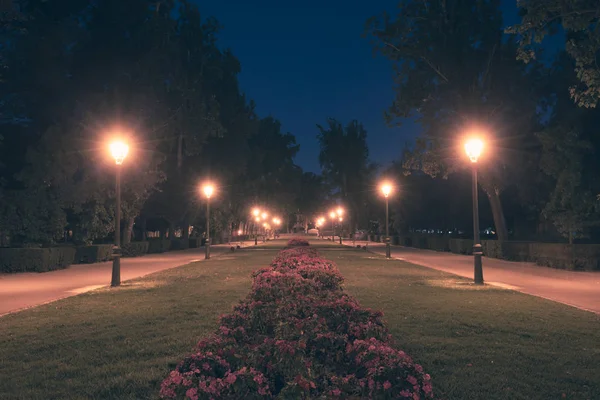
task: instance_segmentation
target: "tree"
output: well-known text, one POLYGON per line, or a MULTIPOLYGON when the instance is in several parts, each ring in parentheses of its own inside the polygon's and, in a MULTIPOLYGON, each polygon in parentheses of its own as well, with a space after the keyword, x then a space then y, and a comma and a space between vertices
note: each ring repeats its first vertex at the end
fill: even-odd
MULTIPOLYGON (((296 202, 296 206, 299 211, 305 218, 305 225, 307 224, 310 217, 321 210, 328 194, 328 193, 323 183, 322 177, 310 172, 304 172, 301 177, 299 189, 297 192, 296 202)), ((305 226, 305 230, 309 227, 305 226)))
POLYGON ((540 160, 540 169, 553 180, 553 185, 543 211, 544 216, 553 223, 560 233, 572 243, 575 238, 587 236, 591 228, 600 225, 599 205, 595 194, 600 192, 600 181, 597 177, 597 171, 600 167, 600 161, 597 156, 600 146, 597 130, 600 119, 600 110, 582 108, 575 105, 567 95, 566 88, 578 79, 573 69, 574 62, 564 53, 559 55, 548 77, 547 95, 551 112, 549 119, 537 135, 542 145, 542 156, 540 160))
POLYGON ((488 150, 480 161, 480 183, 489 199, 499 240, 507 240, 508 233, 500 196, 507 187, 517 181, 521 172, 520 167, 526 158, 526 150, 535 144, 532 131, 537 121, 535 87, 532 83, 537 80, 537 64, 526 69, 515 60, 516 46, 514 42, 503 37, 502 20, 498 1, 478 0, 458 0, 422 2, 404 0, 400 2, 397 19, 392 19, 387 15, 371 19, 367 26, 377 49, 394 62, 396 98, 386 115, 388 123, 399 123, 401 119, 417 114, 423 131, 405 166, 410 170, 420 170, 432 176, 447 176, 467 166, 461 139, 470 130, 475 129, 486 132, 488 150))
POLYGON ((522 16, 521 23, 507 29, 507 32, 519 35, 519 50, 517 54, 518 58, 526 62, 533 60, 540 51, 539 46, 548 35, 556 34, 562 27, 565 35, 565 49, 575 62, 574 69, 578 79, 570 86, 569 91, 574 100, 579 106, 589 108, 596 106, 600 97, 600 69, 599 65, 600 43, 600 3, 595 0, 517 0, 522 16))
POLYGON ((320 146, 319 160, 324 178, 331 186, 349 209, 348 215, 350 219, 349 224, 351 229, 355 230, 360 219, 364 220, 364 206, 376 167, 369 163, 369 153, 367 143, 367 132, 360 122, 353 120, 344 128, 341 123, 331 117, 327 122, 327 127, 316 125, 319 131, 318 138, 320 146))

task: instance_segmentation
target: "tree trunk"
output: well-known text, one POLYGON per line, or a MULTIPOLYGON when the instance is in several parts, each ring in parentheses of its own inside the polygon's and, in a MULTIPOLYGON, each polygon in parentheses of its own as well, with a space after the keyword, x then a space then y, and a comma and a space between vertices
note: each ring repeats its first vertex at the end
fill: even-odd
POLYGON ((182 238, 185 239, 189 239, 189 226, 190 226, 187 220, 188 219, 185 219, 182 228, 182 238))
POLYGON ((495 226, 496 234, 499 241, 504 241, 508 240, 508 232, 501 202, 499 190, 494 188, 490 191, 486 191, 486 193, 490 202, 492 212, 495 226))
POLYGON ((122 244, 127 244, 131 243, 131 239, 133 231, 134 221, 134 219, 135 218, 131 217, 126 220, 125 228, 122 237, 122 244))
POLYGON ((146 241, 147 237, 147 218, 145 217, 141 217, 140 226, 141 224, 141 239, 142 241, 146 241))
POLYGON ((175 226, 173 222, 169 222, 168 237, 169 240, 173 240, 175 237, 175 226))

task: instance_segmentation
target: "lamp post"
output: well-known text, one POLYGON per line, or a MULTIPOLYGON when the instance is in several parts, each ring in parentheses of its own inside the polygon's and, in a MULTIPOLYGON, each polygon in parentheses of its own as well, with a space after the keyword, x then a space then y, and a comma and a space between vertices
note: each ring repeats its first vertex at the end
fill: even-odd
POLYGON ((120 259, 121 255, 120 242, 120 229, 121 207, 121 174, 122 164, 128 153, 129 148, 127 144, 121 141, 116 141, 111 143, 110 148, 111 152, 116 164, 116 199, 115 222, 115 244, 113 250, 113 262, 112 271, 111 286, 115 287, 120 285, 120 259))
POLYGON ((267 242, 266 241, 267 227, 266 221, 268 217, 268 213, 267 212, 263 212, 261 216, 263 223, 263 243, 267 242))
POLYGON ((336 215, 338 216, 339 222, 340 231, 339 235, 340 239, 340 244, 342 244, 342 223, 343 219, 342 217, 344 212, 343 208, 339 207, 338 207, 336 211, 336 215))
POLYGON ((473 245, 474 267, 474 284, 481 285, 484 283, 482 267, 482 247, 480 241, 478 207, 478 188, 477 163, 483 149, 483 143, 480 139, 474 138, 469 140, 465 144, 465 151, 471 162, 472 166, 472 186, 473 208, 474 243, 473 245))
POLYGON ((206 231, 207 231, 205 247, 205 259, 210 259, 210 247, 211 243, 210 232, 210 199, 214 191, 214 186, 210 183, 206 183, 203 187, 203 191, 205 195, 207 200, 206 219, 206 231))
POLYGON ((331 220, 332 230, 332 243, 335 239, 334 238, 335 228, 334 224, 336 216, 336 213, 333 211, 331 211, 329 215, 331 220))
POLYGON ((252 212, 253 215, 255 219, 254 229, 255 241, 255 247, 258 243, 257 239, 258 233, 258 229, 256 223, 258 223, 260 220, 259 216, 260 214, 260 209, 256 208, 254 208, 252 212))
POLYGON ((386 222, 386 258, 391 258, 391 247, 389 233, 389 195, 392 191, 392 187, 390 183, 384 182, 381 186, 381 190, 384 195, 385 199, 386 216, 385 224, 386 222))

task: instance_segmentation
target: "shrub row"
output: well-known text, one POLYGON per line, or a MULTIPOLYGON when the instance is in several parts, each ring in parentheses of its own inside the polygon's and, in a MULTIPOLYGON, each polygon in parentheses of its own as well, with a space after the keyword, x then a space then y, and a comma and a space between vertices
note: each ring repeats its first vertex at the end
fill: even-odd
MULTIPOLYGON (((58 269, 63 269, 72 264, 93 263, 108 261, 112 259, 113 249, 113 244, 98 244, 86 246, 66 246, 47 248, 0 248, 0 272, 8 273, 17 272, 45 272, 58 269)), ((136 257, 151 253, 161 253, 169 251, 200 247, 202 243, 201 239, 194 238, 169 240, 152 238, 146 241, 134 242, 122 245, 122 257, 136 257)))
MULTIPOLYGON (((502 259, 510 261, 523 261, 534 262, 539 265, 562 269, 593 271, 600 271, 600 244, 581 244, 549 243, 513 241, 481 240, 483 254, 488 257, 502 259)), ((472 255, 473 240, 453 238, 442 236, 409 235, 411 236, 397 236, 393 238, 392 243, 406 246, 441 251, 449 251, 456 254, 472 255)), ((377 237, 370 237, 370 239, 380 239, 377 237)))
POLYGON ((309 242, 307 240, 300 238, 292 238, 292 239, 288 241, 287 246, 290 247, 302 247, 309 246, 309 242))
POLYGON ((274 259, 270 266, 254 272, 252 289, 247 298, 234 307, 233 312, 220 318, 220 326, 214 334, 199 343, 194 353, 182 360, 161 384, 160 395, 163 399, 228 399, 377 398, 433 399, 430 376, 405 353, 396 349, 382 319, 382 313, 360 307, 359 303, 344 292, 341 286, 343 279, 334 263, 320 257, 314 249, 303 246, 284 250, 274 259))

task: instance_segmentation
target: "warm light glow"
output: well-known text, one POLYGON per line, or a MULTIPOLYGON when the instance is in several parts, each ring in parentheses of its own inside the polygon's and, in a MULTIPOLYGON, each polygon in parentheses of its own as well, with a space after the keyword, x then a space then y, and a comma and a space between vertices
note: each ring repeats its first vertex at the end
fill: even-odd
POLYGON ((281 220, 279 218, 275 217, 274 219, 273 217, 273 222, 275 225, 279 225, 281 224, 281 220))
POLYGON ((127 144, 122 141, 117 140, 117 141, 112 142, 110 145, 110 150, 113 157, 114 158, 117 165, 121 165, 126 157, 128 153, 129 148, 127 144))
POLYGON ((339 222, 342 222, 343 221, 343 217, 339 217, 339 222))
POLYGON ((260 214, 260 209, 258 208, 254 208, 252 212, 252 214, 256 217, 258 217, 260 214))
POLYGON ((264 212, 262 214, 262 219, 265 220, 267 219, 268 215, 268 213, 264 212))
POLYGON ((465 149, 466 153, 472 162, 477 162, 482 152, 484 145, 482 140, 478 138, 473 138, 466 141, 465 145, 465 149))
POLYGON ((242 235, 243 231, 240 229, 239 231, 238 229, 238 233, 237 231, 238 235, 242 235))
POLYGON ((206 197, 210 199, 214 192, 214 187, 211 183, 208 183, 204 184, 202 189, 206 197))
POLYGON ((344 211, 341 207, 338 207, 336 211, 337 215, 339 216, 343 215, 344 211))
POLYGON ((255 221, 258 223, 259 223, 261 219, 259 218, 261 217, 256 217, 255 221))
POLYGON ((391 192, 392 190, 392 186, 390 183, 386 182, 385 182, 381 185, 381 190, 385 197, 387 198, 391 192))
POLYGON ((329 215, 330 217, 330 218, 334 219, 336 216, 336 212, 332 211, 331 211, 329 215))

